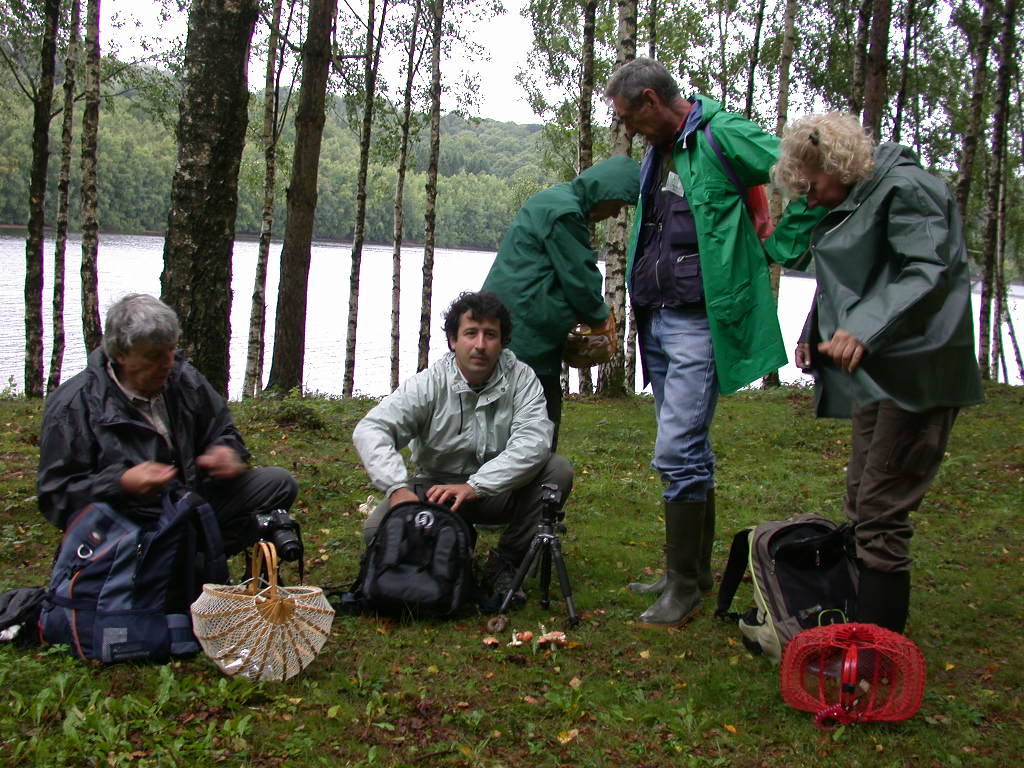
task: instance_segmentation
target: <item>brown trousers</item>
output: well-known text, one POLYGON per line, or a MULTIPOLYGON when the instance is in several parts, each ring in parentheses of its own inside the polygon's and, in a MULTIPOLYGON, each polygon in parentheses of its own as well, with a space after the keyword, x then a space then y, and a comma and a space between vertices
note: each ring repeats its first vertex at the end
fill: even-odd
POLYGON ((853 409, 852 447, 846 475, 847 487, 844 511, 854 526, 857 554, 863 566, 883 572, 909 571, 911 564, 909 545, 913 530, 909 518, 910 512, 916 510, 933 480, 943 457, 950 433, 959 409, 954 407, 944 407, 916 413, 901 409, 888 399, 853 409))

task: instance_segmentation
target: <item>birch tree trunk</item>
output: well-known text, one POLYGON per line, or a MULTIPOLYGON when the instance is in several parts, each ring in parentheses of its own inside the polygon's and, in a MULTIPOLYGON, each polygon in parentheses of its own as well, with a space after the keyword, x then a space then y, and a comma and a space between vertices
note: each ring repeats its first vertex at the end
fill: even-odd
POLYGON ((81 154, 81 210, 80 217, 82 234, 80 271, 82 327, 86 351, 90 351, 99 346, 102 336, 98 297, 98 200, 97 177, 98 135, 100 100, 100 66, 101 62, 99 32, 100 0, 87 0, 85 63, 85 100, 82 119, 81 154))
POLYGON ((849 109, 852 114, 859 116, 863 108, 865 83, 867 64, 867 55, 873 0, 860 0, 858 8, 858 15, 857 34, 853 54, 852 79, 849 104, 849 109))
POLYGON ((76 82, 75 75, 78 64, 80 13, 80 0, 72 0, 68 22, 68 43, 65 57, 64 96, 62 119, 60 165, 58 188, 52 295, 52 349, 46 389, 50 393, 60 385, 65 344, 64 310, 65 264, 69 212, 70 171, 73 136, 73 120, 76 82))
POLYGON ((26 241, 26 267, 24 287, 25 313, 25 355, 24 374, 25 396, 40 398, 43 394, 42 302, 44 247, 44 209, 49 151, 49 129, 56 63, 56 44, 60 7, 60 0, 45 0, 43 7, 44 27, 40 49, 40 73, 38 85, 33 94, 32 158, 30 175, 28 231, 26 241))
POLYGON ((910 65, 916 26, 915 12, 916 8, 915 0, 907 0, 904 19, 904 28, 905 32, 900 70, 900 84, 894 107, 894 124, 892 140, 898 144, 901 140, 903 116, 907 98, 910 65))
POLYGON ((862 119, 863 126, 868 129, 876 140, 880 140, 882 116, 886 106, 888 94, 888 55, 889 29, 891 20, 892 0, 875 0, 872 12, 870 42, 867 59, 867 69, 864 87, 864 107, 862 119))
POLYGON ((261 391, 265 343, 266 303, 265 299, 267 271, 274 219, 277 142, 279 134, 279 73, 283 63, 280 29, 282 10, 282 0, 274 0, 269 30, 264 90, 263 133, 264 168, 263 203, 256 269, 251 304, 246 363, 242 389, 242 398, 258 396, 261 391))
POLYGON ((267 389, 285 392, 301 386, 303 372, 308 278, 314 217, 317 200, 317 185, 320 151, 325 120, 326 89, 331 59, 331 36, 337 9, 337 0, 311 0, 306 39, 302 47, 302 73, 300 98, 296 114, 296 135, 291 175, 287 196, 287 215, 280 261, 280 272, 273 354, 267 389))
MULTIPOLYGON (((598 393, 607 396, 623 396, 626 392, 624 357, 624 331, 626 311, 626 246, 628 213, 625 208, 611 221, 608 230, 609 236, 606 245, 605 298, 615 316, 617 335, 617 351, 608 362, 600 366, 598 382, 598 393)), ((618 0, 618 50, 616 69, 636 57, 637 5, 636 0, 618 0)), ((632 143, 621 120, 613 115, 611 130, 613 139, 612 154, 630 154, 632 143)))
POLYGON ((185 47, 184 89, 179 109, 177 162, 172 184, 161 286, 161 299, 176 310, 182 329, 182 342, 192 362, 216 390, 226 396, 228 387, 232 258, 238 195, 238 177, 248 118, 247 66, 250 43, 258 13, 258 0, 192 0, 188 20, 188 34, 185 47))
POLYGON ((990 167, 988 187, 987 214, 984 233, 979 320, 979 342, 978 357, 981 377, 986 380, 990 379, 989 357, 992 332, 991 322, 995 266, 995 256, 998 238, 999 192, 1002 181, 1002 163, 998 161, 1002 156, 1007 141, 1009 109, 1010 82, 1015 61, 1015 25, 1017 0, 1006 0, 1004 5, 999 50, 999 67, 997 73, 995 105, 992 120, 992 132, 990 156, 993 160, 990 167))
POLYGON ((367 7, 367 35, 364 56, 364 100, 360 139, 360 153, 356 193, 356 214, 350 263, 350 276, 346 344, 343 380, 343 397, 349 397, 353 394, 356 349, 361 260, 365 234, 368 168, 376 92, 376 83, 385 22, 388 9, 388 0, 380 0, 380 21, 375 23, 376 0, 371 0, 367 7), (378 22, 378 29, 374 30, 374 24, 378 22))
MULTIPOLYGON (((791 69, 796 43, 796 18, 798 11, 797 0, 786 0, 783 12, 782 35, 779 65, 779 78, 777 108, 776 135, 781 137, 788 120, 788 110, 791 79, 791 69)), ((778 263, 771 262, 769 266, 769 279, 774 303, 778 308, 782 269, 778 263)), ((780 193, 770 188, 770 197, 769 202, 771 219, 776 222, 781 217, 783 200, 780 193)), ((781 381, 777 369, 762 378, 762 388, 780 387, 781 381)))
POLYGON ((766 0, 758 0, 757 11, 756 9, 754 35, 751 47, 749 61, 748 78, 745 97, 745 117, 749 120, 753 120, 753 107, 755 83, 755 77, 760 55, 760 43, 765 11, 766 0))
POLYGON ((406 42, 406 79, 403 94, 403 105, 400 127, 401 131, 395 193, 392 268, 391 346, 390 353, 390 387, 393 392, 399 386, 400 344, 401 252, 404 230, 404 193, 409 154, 409 145, 411 132, 413 91, 415 76, 418 70, 420 32, 422 5, 421 0, 415 0, 410 33, 406 42))
POLYGON ((417 372, 423 370, 428 366, 429 350, 436 211, 438 164, 440 145, 441 73, 442 39, 444 0, 434 0, 430 4, 433 21, 431 35, 431 76, 430 145, 426 187, 425 229, 420 318, 418 345, 417 372))
POLYGON ((982 8, 981 20, 975 50, 973 86, 970 101, 968 127, 963 137, 962 153, 958 165, 958 179, 956 187, 956 197, 961 216, 966 219, 974 165, 978 145, 981 138, 984 103, 988 72, 987 61, 993 34, 993 10, 994 0, 980 0, 982 8))
MULTIPOLYGON (((589 0, 583 4, 583 23, 581 43, 581 65, 579 107, 579 123, 578 174, 589 168, 593 165, 593 142, 592 117, 594 78, 594 56, 596 5, 596 0, 589 0)), ((592 368, 579 369, 580 390, 581 394, 591 394, 593 390, 592 368)), ((588 231, 592 246, 595 239, 596 226, 588 219, 588 231)), ((568 389, 568 377, 566 376, 564 389, 568 389)))

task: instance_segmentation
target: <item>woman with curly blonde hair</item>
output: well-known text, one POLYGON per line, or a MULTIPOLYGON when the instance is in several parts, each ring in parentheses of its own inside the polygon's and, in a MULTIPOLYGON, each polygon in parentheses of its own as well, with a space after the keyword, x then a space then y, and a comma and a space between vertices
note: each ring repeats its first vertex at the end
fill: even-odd
POLYGON ((773 175, 776 184, 796 198, 790 206, 826 209, 805 240, 792 240, 788 254, 767 241, 768 253, 783 265, 800 268, 813 258, 818 282, 815 303, 796 355, 797 366, 814 371, 819 415, 852 417, 852 447, 847 469, 845 511, 853 524, 860 575, 858 619, 903 632, 909 608, 912 527, 908 515, 918 507, 936 474, 959 408, 982 401, 979 371, 974 349, 968 266, 959 212, 947 184, 926 171, 909 148, 888 142, 876 147, 852 115, 834 113, 804 117, 787 127, 773 175))

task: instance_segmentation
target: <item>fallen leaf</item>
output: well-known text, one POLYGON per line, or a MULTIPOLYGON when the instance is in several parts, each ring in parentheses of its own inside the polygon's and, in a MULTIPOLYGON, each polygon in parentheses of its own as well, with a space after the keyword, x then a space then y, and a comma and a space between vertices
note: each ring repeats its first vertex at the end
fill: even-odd
POLYGON ((734 725, 730 724, 727 724, 724 726, 727 731, 732 734, 736 734, 737 733, 737 729, 734 725))
POLYGON ((651 656, 651 652, 648 650, 644 650, 639 653, 640 658, 645 659, 649 659, 651 656))
POLYGON ((558 734, 558 738, 561 744, 567 744, 575 739, 579 734, 579 730, 574 728, 568 731, 564 731, 558 734))

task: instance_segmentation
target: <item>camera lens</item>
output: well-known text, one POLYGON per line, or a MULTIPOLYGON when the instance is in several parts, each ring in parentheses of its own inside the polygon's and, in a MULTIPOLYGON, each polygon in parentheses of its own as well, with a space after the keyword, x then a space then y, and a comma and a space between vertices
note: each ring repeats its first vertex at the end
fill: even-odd
POLYGON ((278 529, 273 534, 272 541, 280 558, 289 562, 293 562, 299 559, 303 548, 292 530, 282 529, 278 529))

